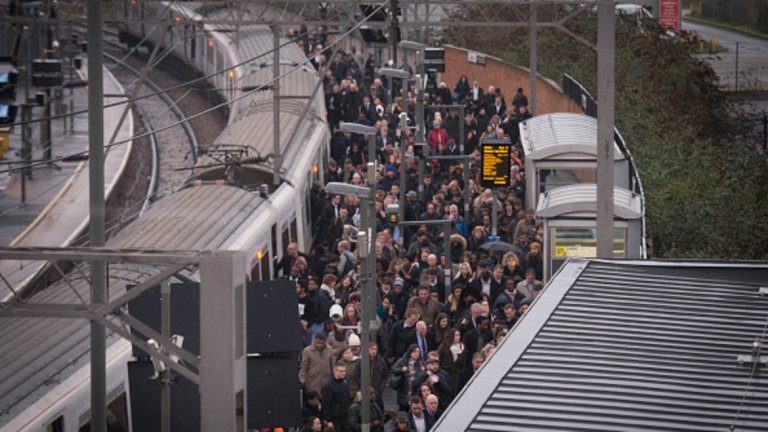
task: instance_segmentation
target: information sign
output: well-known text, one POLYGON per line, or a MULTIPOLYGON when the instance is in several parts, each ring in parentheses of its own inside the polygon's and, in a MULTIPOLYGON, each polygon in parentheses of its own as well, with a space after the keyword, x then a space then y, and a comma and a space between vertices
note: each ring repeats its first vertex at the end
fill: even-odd
POLYGON ((659 7, 660 5, 659 19, 659 23, 662 28, 678 32, 680 29, 680 0, 660 0, 659 7))
POLYGON ((481 148, 481 187, 488 188, 507 187, 510 182, 511 156, 511 143, 508 141, 487 141, 482 143, 481 148))

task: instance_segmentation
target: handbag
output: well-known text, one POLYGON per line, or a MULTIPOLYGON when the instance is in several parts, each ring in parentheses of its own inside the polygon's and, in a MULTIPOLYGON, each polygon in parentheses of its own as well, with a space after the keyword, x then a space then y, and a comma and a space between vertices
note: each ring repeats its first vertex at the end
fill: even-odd
POLYGON ((402 378, 403 378, 402 374, 394 375, 394 374, 390 376, 389 381, 389 386, 394 390, 399 390, 401 386, 402 378))

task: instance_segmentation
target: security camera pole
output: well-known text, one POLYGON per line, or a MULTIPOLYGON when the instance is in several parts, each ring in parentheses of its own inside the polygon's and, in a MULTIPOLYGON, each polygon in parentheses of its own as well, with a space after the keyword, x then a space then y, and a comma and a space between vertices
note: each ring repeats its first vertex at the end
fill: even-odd
MULTIPOLYGON (((361 392, 362 396, 361 407, 361 414, 362 432, 370 432, 370 355, 368 350, 372 336, 374 313, 375 307, 374 302, 376 285, 374 244, 376 231, 375 216, 373 209, 375 181, 373 161, 367 164, 369 184, 373 185, 369 188, 339 182, 331 182, 327 184, 326 189, 330 194, 354 195, 361 200, 361 229, 358 233, 357 250, 359 256, 363 263, 363 274, 361 279, 363 284, 362 295, 362 312, 360 327, 361 349, 361 392)), ((362 125, 354 125, 361 127, 367 127, 362 125)))
MULTIPOLYGON (((402 40, 399 44, 400 48, 407 50, 413 50, 417 52, 417 66, 418 78, 416 84, 416 102, 415 106, 416 136, 416 146, 422 146, 422 156, 426 147, 425 137, 424 106, 424 89, 426 86, 425 63, 425 57, 426 45, 416 42, 406 40, 402 40)), ((419 166, 418 171, 419 178, 418 195, 419 200, 423 200, 424 196, 424 184, 423 180, 424 162, 424 157, 418 159, 419 166)))

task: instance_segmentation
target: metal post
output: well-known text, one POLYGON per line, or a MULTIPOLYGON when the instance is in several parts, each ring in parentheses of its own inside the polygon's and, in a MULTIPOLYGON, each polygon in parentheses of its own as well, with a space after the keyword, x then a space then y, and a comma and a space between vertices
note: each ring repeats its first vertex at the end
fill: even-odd
POLYGON ((28 123, 32 118, 30 106, 26 102, 21 105, 21 119, 24 124, 21 127, 22 139, 21 156, 23 163, 21 171, 21 204, 26 204, 26 180, 31 177, 31 170, 28 164, 30 164, 32 159, 32 155, 30 127, 28 123))
MULTIPOLYGON (((104 160, 103 82, 102 59, 102 5, 100 0, 89 0, 87 9, 88 37, 88 102, 89 174, 90 228, 90 246, 95 247, 105 246, 104 160)), ((106 432, 106 350, 104 326, 96 321, 91 321, 91 430, 95 432, 106 432)), ((92 261, 91 302, 95 304, 106 303, 107 297, 105 261, 92 261)))
MULTIPOLYGON (((397 33, 399 28, 397 14, 398 4, 398 0, 391 0, 390 6, 391 14, 390 38, 391 46, 391 58, 393 62, 391 67, 397 68, 398 60, 398 42, 397 33)), ((394 86, 392 86, 392 94, 393 100, 395 95, 394 86)))
POLYGON ((44 154, 43 159, 50 161, 52 158, 52 144, 53 146, 51 111, 51 88, 46 88, 45 115, 46 120, 41 125, 41 142, 43 145, 44 154))
POLYGON ((466 138, 465 133, 465 116, 466 114, 464 105, 459 105, 459 114, 460 119, 459 130, 459 148, 462 155, 466 155, 465 148, 465 142, 466 138))
MULTIPOLYGON (((399 184, 400 190, 399 197, 398 220, 404 220, 405 216, 406 174, 407 176, 405 153, 408 143, 407 131, 408 131, 406 118, 401 117, 400 124, 401 137, 400 154, 400 177, 399 184)), ((405 244, 403 238, 404 234, 401 229, 399 241, 398 243, 401 247, 405 244)), ((407 86, 407 81, 404 79, 404 91, 407 86)), ((404 95, 408 93, 405 90, 404 95)))
MULTIPOLYGON (((361 394, 361 429, 364 431, 370 431, 370 393, 368 389, 370 388, 370 356, 368 349, 370 342, 370 316, 368 310, 368 305, 371 300, 369 280, 373 278, 368 258, 370 254, 370 245, 373 241, 367 234, 358 237, 359 246, 363 246, 359 252, 360 259, 363 260, 365 280, 363 280, 362 295, 361 327, 360 331, 361 341, 361 384, 360 388, 361 394), (365 242, 359 242, 364 238, 368 240, 365 242)), ((367 209, 373 197, 361 198, 361 204, 367 209)), ((360 225, 367 229, 370 224, 370 217, 367 210, 365 224, 360 225)))
POLYGON ((75 118, 74 109, 74 97, 72 93, 70 93, 71 100, 70 98, 69 103, 69 133, 73 135, 75 130, 74 125, 74 116, 75 118))
POLYGON ((530 89, 529 110, 534 116, 537 111, 537 31, 537 13, 538 7, 536 3, 530 3, 530 11, 531 15, 530 20, 530 89))
MULTIPOLYGON (((366 432, 370 431, 370 356, 368 349, 372 339, 371 330, 371 323, 374 317, 374 304, 376 284, 375 259, 376 226, 375 207, 375 164, 371 160, 367 164, 369 186, 371 192, 368 198, 361 199, 361 204, 366 211, 363 215, 365 219, 361 225, 365 230, 368 241, 367 248, 361 255, 363 259, 364 274, 368 277, 363 286, 361 324, 361 375, 361 413, 362 431, 366 432)), ((373 138, 369 136, 369 142, 373 138)))
POLYGON ((451 281, 452 277, 451 273, 452 269, 451 248, 451 224, 450 220, 446 220, 443 226, 444 237, 443 240, 443 254, 445 258, 444 273, 444 286, 445 284, 443 302, 444 302, 448 299, 451 293, 451 281))
POLYGON ((428 152, 429 147, 425 140, 425 128, 426 128, 424 112, 424 103, 423 105, 424 94, 423 90, 426 85, 425 67, 424 63, 425 55, 423 51, 417 52, 418 60, 417 71, 421 78, 421 82, 416 90, 416 101, 415 105, 416 125, 416 145, 421 145, 423 155, 418 159, 418 175, 419 179, 418 192, 418 200, 424 200, 424 159, 429 155, 423 153, 428 152))
POLYGON ((738 92, 738 83, 739 63, 739 59, 740 43, 736 41, 735 62, 735 92, 738 92))
POLYGON ((492 204, 492 228, 491 233, 493 237, 497 237, 498 233, 498 214, 499 210, 498 205, 498 191, 495 187, 492 190, 493 193, 492 198, 493 199, 492 204))
MULTIPOLYGON (((171 432, 171 377, 171 371, 169 367, 163 372, 160 378, 161 386, 161 432, 171 432)), ((171 289, 169 281, 167 280, 161 283, 160 291, 161 295, 161 333, 166 338, 170 338, 171 334, 171 309, 170 305, 171 289)))
POLYGON ((469 160, 469 156, 464 161, 463 177, 464 185, 463 191, 464 199, 464 223, 466 227, 470 227, 471 217, 471 205, 469 197, 469 187, 470 177, 469 160))
MULTIPOLYGON (((370 134, 367 138, 368 142, 367 144, 368 150, 368 162, 375 164, 377 158, 376 155, 376 137, 374 134, 370 134)), ((372 186, 375 188, 375 176, 374 179, 374 183, 372 186)), ((375 192, 374 188, 373 192, 375 192)), ((375 166, 374 164, 374 170, 375 166)))
POLYGON ((280 74, 280 43, 279 39, 280 35, 280 26, 272 26, 273 38, 273 94, 273 183, 276 187, 280 182, 279 173, 281 161, 280 138, 280 82, 278 78, 280 74))
POLYGON ((615 6, 613 0, 599 0, 598 5, 598 110, 597 174, 597 258, 612 258, 613 228, 613 217, 614 213, 613 202, 614 177, 613 154, 614 132, 614 101, 615 83, 614 78, 615 56, 615 6))
POLYGON ((246 364, 245 255, 241 251, 207 257, 200 262, 200 276, 201 280, 200 295, 200 346, 201 354, 199 367, 200 387, 200 414, 202 431, 223 431, 242 432, 246 430, 247 407, 246 384, 246 364))

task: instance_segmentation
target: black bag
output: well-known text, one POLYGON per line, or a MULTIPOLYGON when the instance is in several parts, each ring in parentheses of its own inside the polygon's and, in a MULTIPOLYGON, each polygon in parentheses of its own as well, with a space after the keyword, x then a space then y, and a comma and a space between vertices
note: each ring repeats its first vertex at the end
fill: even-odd
POLYGON ((391 374, 389 380, 389 386, 394 390, 399 391, 400 389, 403 376, 402 374, 397 374, 399 375, 391 374))

